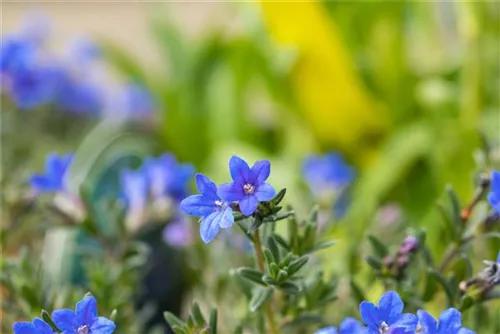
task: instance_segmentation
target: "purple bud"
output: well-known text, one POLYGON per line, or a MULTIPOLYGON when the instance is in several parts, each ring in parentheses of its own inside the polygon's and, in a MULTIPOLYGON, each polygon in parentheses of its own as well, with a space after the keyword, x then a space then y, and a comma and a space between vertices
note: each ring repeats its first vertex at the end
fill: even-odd
POLYGON ((419 240, 415 237, 410 235, 405 238, 402 243, 399 252, 401 254, 407 254, 412 253, 418 250, 419 246, 419 240))
POLYGON ((409 263, 409 257, 406 255, 399 255, 396 261, 397 267, 401 269, 401 268, 405 268, 409 263))

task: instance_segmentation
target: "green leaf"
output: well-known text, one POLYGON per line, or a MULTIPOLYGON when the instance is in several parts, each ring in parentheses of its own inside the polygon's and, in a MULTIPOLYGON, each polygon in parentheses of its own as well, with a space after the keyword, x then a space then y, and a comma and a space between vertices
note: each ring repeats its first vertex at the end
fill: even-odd
POLYGON ((288 272, 284 270, 279 270, 277 276, 276 281, 277 279, 278 284, 285 281, 286 280, 288 276, 288 272))
POLYGON ((250 302, 249 308, 251 312, 254 312, 261 308, 264 304, 272 295, 274 290, 270 287, 258 287, 253 290, 252 294, 252 298, 250 302))
POLYGON ((367 256, 365 259, 368 264, 374 269, 377 270, 381 270, 383 266, 383 264, 382 260, 376 257, 372 256, 367 256))
POLYGON ((290 322, 286 323, 285 327, 299 327, 315 325, 320 325, 325 323, 323 317, 317 314, 311 313, 303 313, 296 317, 290 322))
POLYGON ((57 326, 55 324, 52 319, 50 315, 47 311, 43 309, 41 312, 41 316, 42 320, 46 322, 53 330, 57 332, 58 330, 57 326))
POLYGON ((181 327, 185 326, 185 323, 176 316, 170 312, 166 311, 163 314, 165 319, 169 325, 170 324, 172 327, 175 326, 181 327))
POLYGON ((294 215, 294 211, 284 211, 286 212, 281 212, 276 214, 270 215, 265 217, 263 220, 264 223, 273 222, 274 222, 288 218, 293 215, 294 215))
POLYGON ((297 284, 290 280, 288 280, 278 286, 279 289, 288 294, 297 294, 300 290, 299 286, 297 284))
POLYGON ((269 285, 275 285, 277 284, 276 280, 266 275, 264 275, 262 279, 263 281, 269 285))
POLYGON ((268 265, 271 266, 272 263, 276 264, 276 261, 270 249, 264 247, 263 252, 266 259, 268 265))
POLYGON ((336 241, 334 240, 331 240, 327 241, 323 241, 315 244, 313 248, 312 249, 307 252, 309 253, 313 253, 318 251, 324 249, 328 248, 336 244, 336 241))
POLYGON ((368 235, 368 239, 375 253, 379 258, 383 258, 387 256, 389 252, 388 248, 376 237, 372 235, 368 235))
POLYGON ((257 270, 250 268, 245 267, 237 269, 237 272, 241 277, 246 279, 254 283, 265 286, 266 285, 263 281, 262 279, 264 274, 261 272, 257 270))
POLYGON ((437 283, 442 286, 444 290, 448 300, 448 307, 453 307, 455 298, 453 291, 456 289, 451 286, 450 287, 450 282, 442 275, 438 272, 432 269, 430 269, 429 271, 428 269, 428 274, 433 278, 434 278, 437 283))
POLYGON ((286 188, 284 188, 280 190, 270 202, 275 205, 277 206, 283 199, 286 193, 286 188))
POLYGON ((192 317, 196 325, 201 327, 205 325, 206 321, 205 320, 198 304, 196 301, 193 301, 191 308, 190 315, 190 317, 192 317))
POLYGON ((279 245, 288 251, 292 250, 291 249, 290 246, 287 242, 287 241, 277 234, 273 234, 273 236, 279 245))
POLYGON ((267 242, 268 247, 272 254, 276 263, 279 263, 280 261, 280 254, 278 246, 276 241, 272 235, 268 237, 267 242))
POLYGON ((308 256, 303 256, 291 262, 289 266, 288 267, 288 273, 291 278, 295 273, 296 273, 308 262, 309 258, 308 256))
POLYGON ((461 217, 461 206, 458 197, 456 193, 451 185, 447 185, 446 189, 447 195, 450 201, 451 205, 453 222, 454 222, 457 232, 461 232, 461 231, 463 227, 463 223, 461 217))
POLYGON ((217 332, 217 316, 218 318, 217 308, 216 310, 215 308, 211 310, 210 315, 209 321, 210 333, 212 334, 216 334, 217 332))

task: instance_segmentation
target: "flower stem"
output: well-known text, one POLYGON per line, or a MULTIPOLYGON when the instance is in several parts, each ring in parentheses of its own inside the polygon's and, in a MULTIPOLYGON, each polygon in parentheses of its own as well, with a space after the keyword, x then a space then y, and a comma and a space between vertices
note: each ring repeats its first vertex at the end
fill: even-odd
MULTIPOLYGON (((258 267, 263 273, 265 269, 264 264, 264 257, 262 249, 262 245, 260 239, 260 234, 259 229, 256 229, 254 233, 254 237, 253 239, 256 256, 256 261, 258 267)), ((275 334, 279 333, 277 329, 276 324, 274 319, 274 315, 271 308, 271 305, 268 301, 264 306, 265 313, 267 320, 269 324, 269 334, 275 334)))

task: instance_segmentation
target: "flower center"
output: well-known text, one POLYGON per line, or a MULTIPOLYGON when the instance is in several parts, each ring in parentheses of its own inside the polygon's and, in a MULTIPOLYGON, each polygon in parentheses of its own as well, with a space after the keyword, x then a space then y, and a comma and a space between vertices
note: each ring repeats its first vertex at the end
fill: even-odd
POLYGON ((383 334, 388 332, 390 328, 387 324, 388 323, 382 322, 379 327, 379 333, 383 334))
POLYGON ((82 325, 84 326, 80 326, 77 330, 77 334, 89 334, 89 329, 87 325, 82 325))
POLYGON ((224 206, 223 205, 223 202, 220 200, 216 200, 215 202, 215 206, 216 205, 220 207, 224 206))
POLYGON ((421 333, 423 329, 421 325, 419 324, 417 324, 416 331, 416 333, 421 333))
POLYGON ((248 183, 243 186, 244 193, 247 195, 250 195, 254 193, 255 189, 254 185, 248 183))

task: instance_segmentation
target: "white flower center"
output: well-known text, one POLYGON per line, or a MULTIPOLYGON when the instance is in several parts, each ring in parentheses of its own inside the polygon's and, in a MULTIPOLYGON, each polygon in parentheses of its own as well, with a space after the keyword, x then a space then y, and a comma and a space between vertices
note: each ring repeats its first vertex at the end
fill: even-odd
POLYGON ((80 326, 77 330, 77 334, 87 334, 89 333, 89 329, 87 325, 82 325, 84 326, 80 326))
POLYGON ((216 200, 215 202, 215 206, 216 205, 220 207, 224 206, 223 205, 223 202, 220 200, 216 200))
POLYGON ((389 331, 390 327, 384 322, 383 321, 379 328, 379 333, 382 334, 387 333, 389 331))
POLYGON ((254 185, 248 183, 243 186, 244 193, 247 195, 250 195, 254 193, 255 189, 254 185))

